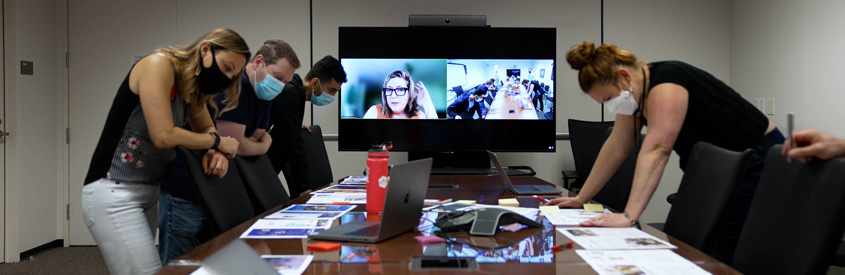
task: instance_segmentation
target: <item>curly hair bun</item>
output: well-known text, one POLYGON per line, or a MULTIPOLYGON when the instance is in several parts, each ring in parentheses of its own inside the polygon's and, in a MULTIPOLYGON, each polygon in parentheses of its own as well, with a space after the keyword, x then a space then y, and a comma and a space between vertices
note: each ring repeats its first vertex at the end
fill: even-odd
POLYGON ((592 62, 596 54, 596 47, 594 42, 587 40, 580 43, 573 45, 568 53, 567 52, 566 59, 572 69, 576 70, 580 70, 591 62, 592 62))

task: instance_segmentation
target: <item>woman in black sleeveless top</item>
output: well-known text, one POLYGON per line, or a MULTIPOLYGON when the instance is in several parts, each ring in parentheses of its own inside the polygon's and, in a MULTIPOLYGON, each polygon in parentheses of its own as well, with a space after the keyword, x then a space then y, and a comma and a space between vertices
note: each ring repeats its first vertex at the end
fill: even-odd
POLYGON ((83 217, 102 253, 110 274, 152 274, 160 269, 161 265, 154 241, 156 208, 159 183, 167 176, 176 154, 173 147, 183 146, 189 149, 213 149, 202 158, 206 174, 223 177, 228 169, 228 157, 235 157, 239 143, 236 139, 218 136, 207 107, 217 93, 226 93, 226 108, 218 111, 215 104, 211 104, 217 114, 237 106, 237 84, 250 54, 247 44, 235 31, 220 28, 207 33, 190 45, 180 48, 161 48, 139 60, 130 70, 117 92, 92 158, 82 191, 83 217), (194 132, 182 129, 186 122, 190 122, 194 132))
POLYGON ((610 112, 617 113, 612 133, 603 146, 592 170, 578 196, 554 199, 549 203, 564 207, 580 207, 591 199, 605 184, 628 155, 643 126, 648 126, 648 133, 639 152, 630 197, 623 213, 606 215, 584 222, 581 226, 632 226, 642 214, 659 182, 672 150, 680 156, 680 169, 685 169, 693 145, 699 141, 705 141, 726 149, 737 151, 753 148, 756 152, 746 169, 746 175, 734 197, 734 201, 721 223, 715 250, 707 252, 730 264, 736 243, 756 189, 766 152, 772 145, 784 142, 783 136, 765 116, 730 87, 707 72, 680 61, 655 62, 647 64, 636 59, 635 55, 609 43, 596 47, 592 41, 585 41, 574 46, 567 54, 567 60, 573 69, 579 70, 579 83, 582 90, 599 103, 604 103, 610 112))

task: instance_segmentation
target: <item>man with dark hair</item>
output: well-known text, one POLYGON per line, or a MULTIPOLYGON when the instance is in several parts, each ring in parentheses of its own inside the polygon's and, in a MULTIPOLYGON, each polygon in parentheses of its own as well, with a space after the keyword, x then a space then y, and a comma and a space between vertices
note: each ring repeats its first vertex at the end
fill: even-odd
POLYGON ((483 99, 488 97, 488 91, 493 84, 494 80, 491 79, 484 83, 477 86, 472 93, 465 93, 458 95, 454 101, 447 109, 449 119, 473 119, 474 114, 478 113, 478 119, 485 119, 488 111, 483 99))
POLYGON ((267 153, 276 173, 283 172, 288 186, 290 197, 295 198, 310 191, 311 182, 308 176, 308 163, 301 131, 302 128, 311 131, 309 127, 303 124, 304 109, 307 101, 318 106, 323 106, 332 102, 341 88, 342 83, 347 81, 345 72, 339 61, 334 57, 327 55, 315 63, 311 69, 306 75, 304 83, 299 74, 294 74, 293 80, 287 83, 281 95, 275 98, 272 103, 272 112, 270 116, 270 124, 274 127, 270 134, 274 140, 267 153))
MULTIPOLYGON (((255 56, 246 66, 242 75, 237 107, 221 114, 215 121, 219 134, 237 139, 239 143, 237 154, 243 156, 251 156, 265 154, 274 140, 264 131, 268 128, 271 111, 271 101, 282 92, 286 82, 290 82, 300 64, 295 52, 289 44, 279 39, 266 40, 256 52, 255 56)), ((160 187, 159 202, 159 252, 162 264, 166 265, 169 261, 188 252, 200 243, 197 233, 207 225, 203 207, 199 204, 196 192, 189 182, 187 171, 182 161, 177 157, 173 165, 170 179, 163 182, 160 187)), ((221 111, 225 105, 222 96, 218 96, 215 101, 221 111)), ((235 165, 230 162, 229 167, 235 165)))

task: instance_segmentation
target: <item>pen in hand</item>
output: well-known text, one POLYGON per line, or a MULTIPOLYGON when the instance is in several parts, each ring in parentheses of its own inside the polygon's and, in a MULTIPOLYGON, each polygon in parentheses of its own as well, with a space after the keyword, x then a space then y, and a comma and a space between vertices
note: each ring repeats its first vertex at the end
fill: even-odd
POLYGON ((791 159, 788 155, 788 152, 792 150, 793 146, 793 141, 794 119, 794 113, 791 112, 787 114, 787 147, 788 145, 787 154, 787 162, 791 164, 791 159))

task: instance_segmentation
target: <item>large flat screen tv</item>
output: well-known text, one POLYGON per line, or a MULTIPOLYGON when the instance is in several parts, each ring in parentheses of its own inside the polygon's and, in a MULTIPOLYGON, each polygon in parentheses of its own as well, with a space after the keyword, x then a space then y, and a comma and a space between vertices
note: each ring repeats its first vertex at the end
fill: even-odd
POLYGON ((554 28, 429 27, 339 27, 339 58, 346 71, 348 80, 339 96, 339 151, 363 151, 383 142, 391 140, 396 151, 463 152, 476 151, 555 152, 555 96, 554 66, 556 54, 556 32, 554 28))

